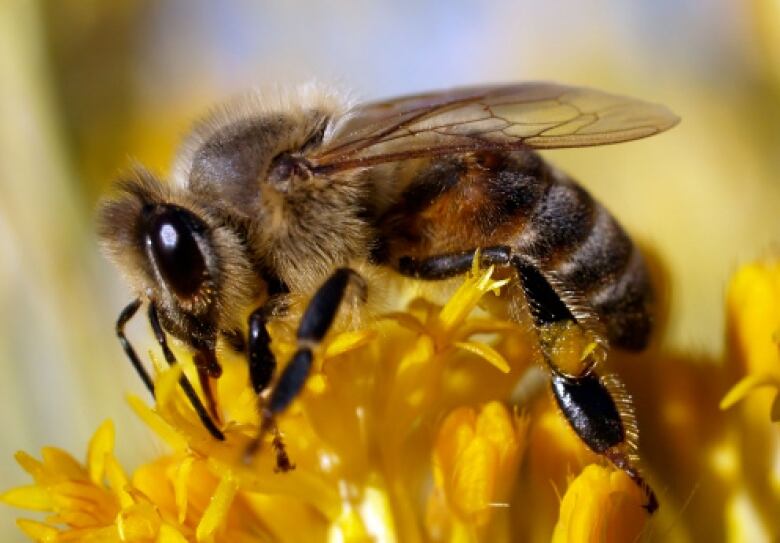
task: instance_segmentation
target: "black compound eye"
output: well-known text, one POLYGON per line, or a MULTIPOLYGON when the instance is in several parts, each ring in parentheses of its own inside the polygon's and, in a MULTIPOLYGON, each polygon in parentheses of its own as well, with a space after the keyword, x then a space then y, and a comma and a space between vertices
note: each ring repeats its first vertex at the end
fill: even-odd
POLYGON ((205 230, 205 225, 190 213, 182 209, 169 207, 155 212, 148 223, 147 238, 152 254, 160 273, 167 284, 179 297, 188 298, 196 294, 207 278, 207 271, 205 259, 195 238, 195 232, 205 230))

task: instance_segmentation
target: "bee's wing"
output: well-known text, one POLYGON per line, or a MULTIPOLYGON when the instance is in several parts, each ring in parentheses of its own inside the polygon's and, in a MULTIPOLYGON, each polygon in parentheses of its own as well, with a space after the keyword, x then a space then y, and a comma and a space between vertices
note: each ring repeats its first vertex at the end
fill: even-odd
POLYGON ((510 149, 524 146, 541 149, 603 145, 636 139, 656 134, 675 125, 680 119, 663 106, 591 89, 542 82, 466 87, 440 92, 408 96, 356 106, 333 124, 326 133, 321 147, 309 157, 315 170, 341 170, 418 157, 467 152, 482 149, 510 149))

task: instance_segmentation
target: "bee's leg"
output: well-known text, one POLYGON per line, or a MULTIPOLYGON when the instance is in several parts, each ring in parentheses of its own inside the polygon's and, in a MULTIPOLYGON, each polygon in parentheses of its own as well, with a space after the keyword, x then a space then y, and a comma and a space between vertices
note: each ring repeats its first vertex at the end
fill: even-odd
MULTIPOLYGON (((540 341, 542 355, 551 372, 551 385, 558 407, 572 428, 589 449, 606 457, 617 467, 625 471, 645 493, 648 502, 643 506, 651 514, 658 508, 658 501, 653 491, 632 464, 637 432, 633 420, 633 409, 629 395, 622 390, 622 385, 612 376, 612 387, 594 371, 595 361, 586 364, 578 375, 567 375, 560 371, 554 357, 555 349, 551 347, 557 339, 549 332, 564 334, 571 332, 565 328, 555 328, 556 324, 569 322, 581 325, 575 314, 580 315, 587 325, 593 317, 587 314, 587 308, 568 304, 559 293, 561 289, 529 259, 522 257, 513 257, 512 261, 517 271, 540 341)), ((592 352, 585 355, 594 358, 592 352)))
POLYGON ((127 305, 121 312, 117 320, 115 329, 121 345, 126 355, 137 372, 146 387, 154 398, 154 385, 150 376, 138 357, 134 349, 124 333, 125 326, 130 319, 135 315, 141 304, 141 299, 137 298, 127 305))
POLYGON ((626 411, 631 412, 630 397, 624 393, 619 395, 620 408, 605 382, 594 371, 585 376, 574 379, 553 373, 551 384, 556 403, 574 431, 591 450, 606 457, 617 467, 625 471, 644 492, 648 501, 642 506, 651 514, 657 510, 659 505, 654 492, 632 464, 633 445, 627 437, 627 431, 623 421, 626 411))
POLYGON ((220 424, 221 417, 220 416, 214 388, 212 380, 217 379, 221 376, 222 370, 221 366, 217 360, 214 345, 194 345, 197 351, 193 359, 197 371, 199 382, 205 398, 209 413, 216 424, 220 424))
POLYGON ((249 318, 248 356, 249 362, 249 376, 254 391, 258 396, 269 386, 277 365, 275 357, 270 348, 271 338, 266 327, 268 320, 268 311, 266 306, 262 306, 254 311, 249 318))
MULTIPOLYGON (((179 379, 179 383, 205 427, 213 437, 219 440, 224 440, 225 436, 212 419, 186 376, 182 374, 179 379)), ((171 366, 177 364, 176 358, 168 345, 165 333, 160 324, 156 308, 153 302, 149 306, 148 317, 157 341, 161 348, 167 363, 171 366)))
MULTIPOLYGON (((620 391, 617 381, 613 378, 615 392, 619 394, 617 401, 603 379, 599 378, 593 370, 598 359, 596 351, 587 353, 588 359, 575 375, 570 375, 560 370, 556 360, 556 341, 573 327, 589 332, 598 344, 597 349, 604 350, 605 343, 597 316, 570 293, 555 283, 554 278, 545 274, 530 258, 514 255, 508 246, 487 247, 480 251, 480 266, 499 265, 511 265, 515 267, 539 338, 543 358, 550 370, 552 390, 558 405, 567 421, 584 443, 593 451, 604 456, 629 475, 647 496, 646 510, 651 513, 657 509, 658 501, 653 491, 632 464, 631 455, 636 428, 625 429, 624 419, 631 424, 633 416, 630 397, 620 391)), ((399 259, 398 270, 402 274, 428 280, 446 279, 467 272, 471 267, 477 250, 472 250, 417 259, 406 257, 399 259)))
MULTIPOLYGON (((315 293, 305 310, 298 327, 297 334, 298 347, 289 363, 285 368, 270 395, 269 400, 263 409, 261 427, 257 442, 261 441, 265 433, 273 429, 275 416, 285 410, 302 389, 309 374, 314 357, 313 350, 321 341, 331 326, 339 308, 351 283, 359 287, 363 295, 365 290, 365 284, 362 278, 354 271, 348 268, 338 268, 315 293)), ((283 470, 293 466, 279 466, 283 470)))
MULTIPOLYGON (((264 410, 265 399, 260 395, 267 390, 275 372, 277 364, 276 359, 270 348, 271 338, 267 328, 267 324, 272 315, 276 313, 276 303, 268 303, 252 312, 249 318, 248 356, 249 362, 249 376, 254 391, 258 397, 260 412, 264 410)), ((274 424, 270 429, 273 435, 273 446, 276 453, 277 471, 288 471, 294 467, 289 458, 280 433, 274 424)), ((259 445, 259 438, 251 443, 246 455, 250 458, 259 445)))
POLYGON ((267 323, 273 318, 284 315, 288 309, 288 300, 285 295, 289 293, 289 289, 283 281, 266 271, 263 276, 267 285, 268 299, 262 306, 253 311, 248 320, 248 352, 250 380, 254 391, 259 397, 267 388, 275 372, 277 364, 275 357, 270 348, 271 338, 267 329, 267 323))
MULTIPOLYGON (((397 269, 399 273, 412 277, 428 280, 438 280, 451 278, 471 270, 477 250, 470 250, 433 256, 422 259, 417 259, 410 257, 403 257, 399 259, 397 269)), ((509 264, 512 252, 508 246, 495 246, 485 248, 480 250, 480 267, 486 267, 492 265, 504 266, 509 264)))

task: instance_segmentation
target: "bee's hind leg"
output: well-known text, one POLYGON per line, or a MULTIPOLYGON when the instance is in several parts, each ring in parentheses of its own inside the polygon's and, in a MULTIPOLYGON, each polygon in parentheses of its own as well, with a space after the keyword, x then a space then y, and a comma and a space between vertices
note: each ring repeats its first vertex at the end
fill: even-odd
MULTIPOLYGON (((513 267, 520 281, 540 343, 542 357, 551 373, 551 389, 562 414, 586 446, 609 459, 613 464, 627 473, 643 491, 647 499, 644 507, 650 514, 658 508, 658 501, 653 491, 634 466, 633 453, 636 435, 631 400, 614 377, 606 378, 599 377, 594 370, 599 358, 597 349, 588 354, 583 366, 575 373, 568 373, 560 369, 555 359, 556 341, 573 325, 581 331, 589 332, 601 347, 606 344, 598 317, 578 299, 556 282, 555 277, 547 273, 531 258, 515 254, 506 245, 483 248, 479 253, 481 267, 492 265, 513 267)), ((397 270, 401 274, 426 280, 441 280, 460 275, 470 270, 477 251, 470 250, 431 256, 420 259, 405 257, 398 260, 397 270)))
MULTIPOLYGON (((366 285, 361 276, 351 268, 338 268, 318 289, 305 309, 297 330, 297 348, 291 360, 284 369, 263 408, 260 431, 256 440, 250 447, 250 451, 256 450, 266 433, 271 432, 275 433, 274 446, 277 452, 277 467, 281 472, 294 468, 286 454, 275 424, 275 417, 286 409, 302 389, 308 377, 314 358, 313 350, 321 341, 330 328, 351 283, 357 286, 364 297, 366 285)), ((263 352, 262 344, 267 351, 270 340, 263 326, 262 332, 258 323, 253 330, 257 332, 257 356, 259 385, 267 386, 275 364, 275 360, 270 366, 267 356, 270 352, 263 352), (263 373, 259 369, 271 367, 270 373, 263 373)), ((252 324, 250 319, 250 369, 252 365, 252 324)))
MULTIPOLYGON (((575 375, 562 371, 555 360, 558 349, 556 341, 572 330, 557 326, 563 323, 572 323, 593 333, 593 337, 598 338, 602 332, 596 317, 580 300, 572 299, 571 294, 564 295, 565 289, 555 281, 554 276, 547 274, 531 259, 516 255, 512 260, 518 275, 540 342, 542 356, 551 373, 551 388, 559 409, 571 427, 587 447, 609 459, 616 467, 625 471, 644 493, 647 500, 643 507, 652 514, 659 506, 656 494, 634 466, 637 433, 631 399, 615 376, 599 377, 594 369, 599 360, 594 351, 587 352, 584 366, 575 375)), ((606 339, 598 339, 603 342, 602 347, 606 345, 606 339)))

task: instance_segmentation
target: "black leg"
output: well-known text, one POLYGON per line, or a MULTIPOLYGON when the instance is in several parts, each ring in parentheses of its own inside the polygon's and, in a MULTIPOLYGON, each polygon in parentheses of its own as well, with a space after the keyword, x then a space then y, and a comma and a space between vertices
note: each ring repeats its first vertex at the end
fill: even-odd
MULTIPOLYGON (((274 417, 285 410, 300 392, 308 377, 313 360, 313 349, 322 340, 332 324, 350 283, 355 283, 364 293, 365 285, 362 278, 354 271, 348 268, 338 268, 316 292, 305 310, 297 331, 298 347, 291 360, 282 373, 271 393, 268 403, 263 407, 261 427, 257 440, 250 448, 250 452, 256 449, 265 434, 275 428, 274 417)), ((263 335, 259 325, 261 319, 257 316, 255 329, 258 334, 258 345, 263 345, 263 335)), ((293 467, 284 454, 283 461, 278 466, 280 470, 285 471, 293 467)), ((263 350, 258 348, 258 364, 267 371, 267 360, 263 361, 263 350)), ((268 384, 265 371, 258 371, 258 384, 264 386, 268 384)), ((277 450, 277 460, 279 460, 280 447, 283 454, 283 449, 277 433, 274 445, 277 450)), ((250 334, 252 330, 250 321, 250 334)))
POLYGON ((218 379, 222 373, 222 369, 216 358, 215 350, 213 345, 196 347, 198 349, 193 359, 193 361, 196 367, 199 381, 208 409, 213 421, 219 424, 221 420, 212 383, 212 379, 218 379))
POLYGON ((139 298, 133 301, 124 308, 120 314, 116 323, 116 332, 123 350, 143 382, 154 398, 154 385, 151 378, 141 362, 132 346, 126 337, 124 330, 126 323, 135 315, 141 304, 141 299, 139 298))
POLYGON ((309 303, 303 315, 297 331, 298 349, 282 374, 271 395, 268 408, 273 415, 284 410, 298 394, 306 380, 312 361, 312 348, 320 342, 332 325, 350 282, 356 282, 363 292, 365 288, 365 284, 360 276, 350 268, 340 268, 334 272, 318 290, 309 303))
MULTIPOLYGON (((636 468, 631 465, 630 454, 634 447, 627 439, 623 418, 624 414, 618 407, 614 397, 603 380, 598 377, 594 371, 586 376, 573 379, 553 374, 551 385, 558 406, 572 428, 586 445, 592 450, 607 457, 617 467, 625 471, 642 490, 648 499, 644 507, 651 515, 658 507, 658 501, 653 490, 641 476, 636 468)), ((621 399, 624 404, 631 401, 624 392, 621 399)))
MULTIPOLYGON (((560 371, 554 359, 556 336, 567 333, 564 328, 556 328, 556 324, 571 322, 582 328, 592 326, 593 321, 586 308, 573 306, 565 302, 560 293, 562 289, 549 278, 530 260, 522 257, 513 257, 512 262, 516 269, 539 338, 542 354, 551 372, 551 387, 558 406, 571 427, 588 448, 599 454, 606 456, 614 465, 628 474, 643 491, 647 499, 645 509, 652 514, 658 507, 658 501, 653 491, 631 464, 630 455, 636 446, 626 432, 626 423, 632 429, 631 434, 636 435, 630 398, 622 389, 613 391, 618 395, 618 401, 602 379, 593 370, 599 360, 594 353, 590 353, 586 364, 576 375, 568 375, 560 371), (575 312, 584 318, 575 318, 575 312)), ((598 330, 590 329, 594 338, 606 345, 598 330)))
MULTIPOLYGON (((434 256, 423 259, 416 259, 409 257, 403 257, 399 259, 397 271, 404 275, 427 280, 435 280, 451 278, 464 273, 471 269, 476 252, 476 250, 465 251, 434 256)), ((485 267, 492 265, 508 265, 511 257, 511 248, 504 246, 495 246, 480 250, 480 266, 485 267)))
MULTIPOLYGON (((270 298, 265 305, 255 310, 249 317, 249 327, 248 350, 250 380, 254 391, 258 396, 258 403, 261 414, 265 411, 264 400, 260 395, 266 390, 272 379, 277 366, 276 359, 270 348, 271 338, 266 326, 269 320, 287 310, 286 301, 284 297, 275 296, 270 298)), ((291 462, 287 453, 281 434, 275 424, 270 429, 274 436, 273 445, 276 455, 277 471, 289 471, 295 467, 291 462)), ((248 459, 255 452, 260 442, 258 438, 251 443, 247 451, 248 459)))
POLYGON ((514 263, 532 317, 537 328, 541 328, 562 321, 575 321, 575 317, 548 280, 535 265, 524 259, 516 258, 514 263))
POLYGON ((270 319, 285 314, 287 310, 287 299, 284 295, 290 291, 282 281, 266 271, 264 278, 268 286, 269 297, 265 304, 253 311, 248 320, 248 351, 250 380, 256 394, 260 394, 268 387, 276 369, 276 360, 270 348, 271 338, 266 327, 270 319))
POLYGON ((274 374, 276 367, 276 359, 270 348, 271 338, 266 327, 270 314, 267 304, 255 310, 249 317, 249 327, 248 350, 250 380, 255 393, 259 394, 267 388, 274 374))
MULTIPOLYGON (((212 436, 219 440, 224 440, 225 438, 221 430, 217 427, 186 376, 182 374, 178 381, 203 424, 212 436)), ((177 364, 177 360, 168 345, 165 333, 160 324, 155 304, 150 302, 148 314, 149 320, 157 341, 163 352, 166 362, 171 366, 177 364)))

